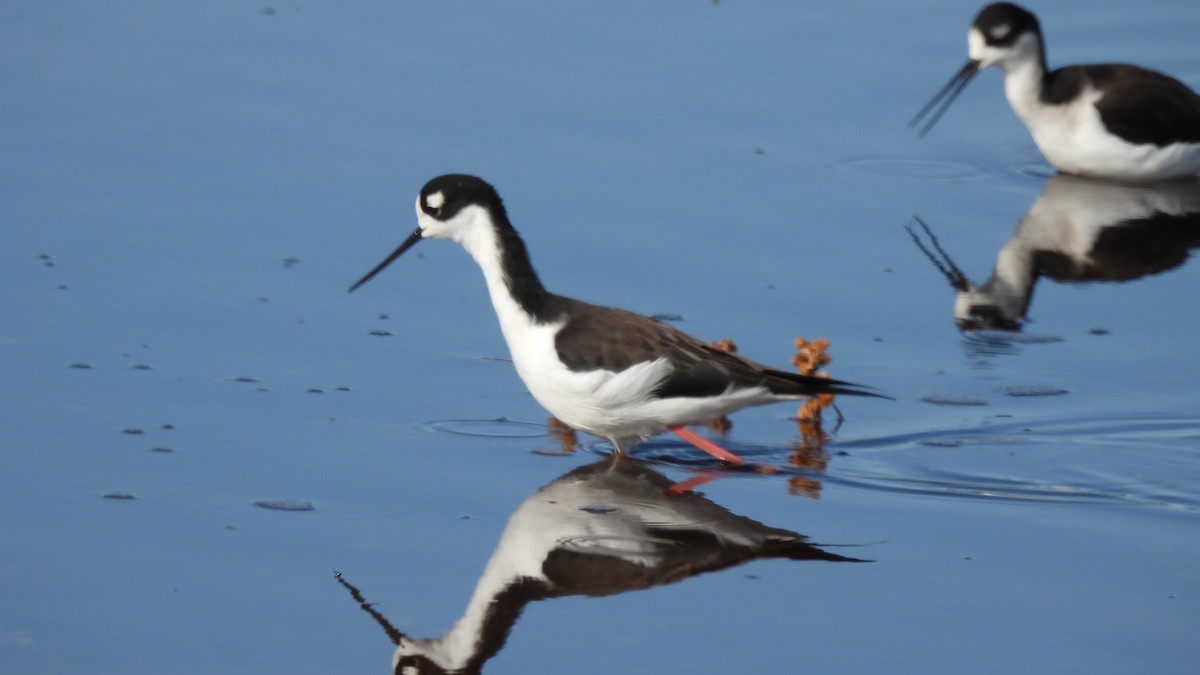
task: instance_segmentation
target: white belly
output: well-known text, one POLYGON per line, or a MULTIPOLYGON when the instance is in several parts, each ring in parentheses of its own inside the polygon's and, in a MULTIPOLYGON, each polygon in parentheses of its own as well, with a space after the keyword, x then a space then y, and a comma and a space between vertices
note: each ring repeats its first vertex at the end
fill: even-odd
POLYGON ((1036 145, 1049 163, 1060 172, 1118 180, 1149 181, 1192 176, 1200 170, 1200 144, 1175 144, 1163 147, 1152 144, 1131 144, 1107 131, 1093 103, 1101 97, 1097 91, 1092 93, 1071 104, 1062 106, 1042 106, 1022 118, 1030 132, 1036 145))
POLYGON ((574 373, 558 360, 554 344, 557 325, 524 326, 506 337, 516 370, 535 400, 557 418, 573 428, 609 439, 641 439, 661 433, 672 425, 699 422, 718 417, 750 405, 756 405, 777 400, 764 388, 747 389, 714 397, 675 397, 663 399, 653 397, 651 393, 661 380, 672 372, 672 365, 665 359, 639 364, 620 372, 601 370, 574 373))

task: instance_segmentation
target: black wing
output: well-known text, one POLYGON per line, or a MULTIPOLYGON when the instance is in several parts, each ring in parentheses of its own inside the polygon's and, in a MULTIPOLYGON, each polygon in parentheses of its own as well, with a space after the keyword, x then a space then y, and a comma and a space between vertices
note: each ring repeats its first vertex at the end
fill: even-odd
POLYGON ((1176 142, 1200 143, 1200 96, 1179 80, 1158 72, 1126 64, 1104 64, 1088 66, 1073 66, 1057 70, 1048 78, 1047 89, 1048 98, 1055 98, 1050 92, 1057 90, 1067 94, 1085 84, 1105 88, 1105 94, 1095 105, 1105 126, 1115 134, 1133 144, 1153 144, 1161 147, 1176 142))
POLYGON ((873 396, 880 395, 858 389, 858 385, 830 379, 806 376, 770 368, 735 354, 714 348, 665 323, 619 309, 589 305, 579 305, 568 323, 555 338, 559 358, 572 370, 581 372, 601 369, 617 372, 639 363, 667 358, 675 370, 656 387, 655 394, 660 397, 717 395, 731 389, 763 386, 780 395, 805 396, 827 393, 873 396))

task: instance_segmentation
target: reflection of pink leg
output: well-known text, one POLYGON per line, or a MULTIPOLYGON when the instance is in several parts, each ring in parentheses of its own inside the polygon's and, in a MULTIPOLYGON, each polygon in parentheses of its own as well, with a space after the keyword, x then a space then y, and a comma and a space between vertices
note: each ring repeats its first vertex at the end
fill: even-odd
POLYGON ((739 464, 745 461, 731 452, 700 436, 677 425, 668 427, 670 431, 691 444, 715 457, 719 460, 733 464, 739 464))
POLYGON ((671 496, 677 496, 688 492, 699 486, 721 477, 716 474, 711 473, 707 474, 701 474, 680 482, 675 483, 666 488, 665 494, 671 496))

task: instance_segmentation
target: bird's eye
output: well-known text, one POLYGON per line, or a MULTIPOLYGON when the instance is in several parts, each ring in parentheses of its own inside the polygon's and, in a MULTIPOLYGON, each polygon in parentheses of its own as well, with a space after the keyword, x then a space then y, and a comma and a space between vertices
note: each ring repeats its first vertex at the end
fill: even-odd
POLYGON ((444 212, 445 196, 441 191, 437 191, 430 194, 425 197, 425 205, 428 211, 430 211, 435 218, 441 219, 444 212))

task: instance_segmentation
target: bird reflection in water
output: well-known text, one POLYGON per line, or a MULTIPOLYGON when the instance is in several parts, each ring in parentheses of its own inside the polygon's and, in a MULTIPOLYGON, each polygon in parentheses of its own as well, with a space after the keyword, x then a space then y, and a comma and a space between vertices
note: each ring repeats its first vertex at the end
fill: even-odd
POLYGON ((1018 224, 1012 236, 999 251, 991 277, 982 284, 974 284, 953 262, 927 225, 917 219, 930 243, 926 245, 912 227, 907 228, 917 245, 950 282, 955 291, 954 321, 963 332, 985 330, 1020 331, 1025 323, 1035 285, 1042 276, 1062 283, 1125 282, 1166 271, 1181 265, 1200 243, 1200 182, 1189 180, 1150 185, 1126 185, 1056 174, 1048 180, 1041 194, 1018 224))
POLYGON ((707 572, 730 568, 753 560, 769 558, 839 562, 866 562, 822 550, 794 531, 773 527, 732 513, 695 492, 667 495, 673 481, 636 460, 623 456, 615 461, 607 459, 575 469, 545 486, 526 499, 512 515, 463 615, 447 633, 437 638, 413 638, 398 631, 339 574, 338 579, 383 628, 396 646, 392 672, 407 675, 438 673, 480 673, 485 663, 499 652, 528 602, 572 595, 607 596, 676 582, 707 572))

